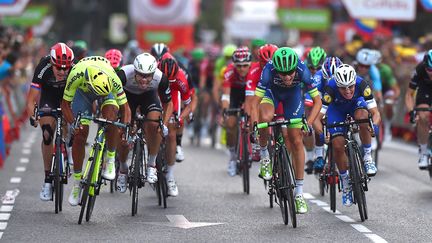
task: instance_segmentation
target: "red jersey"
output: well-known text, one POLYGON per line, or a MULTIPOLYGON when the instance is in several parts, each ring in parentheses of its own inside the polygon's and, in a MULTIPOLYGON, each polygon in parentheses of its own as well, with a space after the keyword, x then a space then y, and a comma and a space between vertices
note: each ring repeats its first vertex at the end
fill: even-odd
POLYGON ((180 109, 182 101, 186 105, 188 105, 191 101, 192 90, 189 87, 187 78, 185 72, 181 69, 179 69, 176 79, 172 83, 170 80, 170 86, 172 98, 174 109, 173 111, 178 113, 181 109, 180 109))
POLYGON ((245 95, 248 96, 254 96, 255 94, 255 90, 258 83, 260 81, 261 73, 263 69, 259 63, 260 62, 253 62, 246 77, 246 82, 245 95))
MULTIPOLYGON (((246 77, 240 77, 234 65, 235 64, 230 63, 227 67, 224 73, 224 78, 223 87, 227 88, 227 87, 239 89, 244 89, 246 85, 246 77)), ((251 66, 249 71, 254 68, 258 65, 259 67, 259 63, 255 62, 252 62, 251 66)))

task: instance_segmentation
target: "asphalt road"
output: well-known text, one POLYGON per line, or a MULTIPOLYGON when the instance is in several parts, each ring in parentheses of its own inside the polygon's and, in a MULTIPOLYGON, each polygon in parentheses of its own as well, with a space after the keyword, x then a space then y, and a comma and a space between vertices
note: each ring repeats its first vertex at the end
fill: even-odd
POLYGON ((258 163, 254 164, 251 173, 251 190, 250 195, 243 194, 241 176, 229 177, 226 170, 228 156, 221 150, 214 150, 207 147, 192 147, 184 140, 185 161, 176 165, 175 174, 179 189, 179 197, 168 198, 168 208, 158 207, 155 192, 147 185, 141 189, 137 216, 131 217, 131 198, 129 193, 109 193, 109 187, 104 187, 98 199, 90 222, 77 225, 80 207, 70 207, 66 201, 70 191, 70 184, 66 187, 63 212, 54 215, 54 202, 42 202, 39 198, 39 193, 43 180, 43 173, 40 149, 41 134, 39 129, 25 128, 22 133, 20 141, 14 144, 10 155, 0 173, 0 242, 75 242, 92 241, 115 242, 128 240, 134 242, 314 242, 432 242, 430 227, 432 220, 432 182, 426 172, 418 170, 416 163, 417 158, 415 146, 394 142, 385 147, 380 156, 379 172, 369 185, 367 196, 369 220, 361 223, 356 205, 343 207, 338 193, 337 214, 328 212, 329 195, 322 197, 318 194, 318 181, 314 175, 306 176, 304 189, 308 198, 309 212, 304 215, 298 215, 298 227, 294 229, 283 224, 279 208, 270 209, 266 192, 262 180, 258 178, 258 163))

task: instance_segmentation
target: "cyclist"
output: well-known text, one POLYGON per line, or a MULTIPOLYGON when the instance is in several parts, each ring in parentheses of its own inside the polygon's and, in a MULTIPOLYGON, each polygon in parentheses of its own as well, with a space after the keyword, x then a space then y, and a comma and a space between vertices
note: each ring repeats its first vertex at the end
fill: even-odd
MULTIPOLYGON (((337 57, 331 56, 326 58, 322 66, 321 70, 317 72, 314 76, 314 81, 317 88, 320 93, 321 97, 323 97, 324 89, 328 82, 333 76, 336 72, 337 67, 343 64, 341 60, 337 57)), ((324 158, 324 139, 315 129, 314 133, 315 137, 315 149, 314 153, 316 158, 314 162, 313 168, 316 173, 321 173, 324 168, 325 163, 324 158)))
POLYGON ((169 52, 169 49, 167 45, 163 43, 155 43, 151 48, 150 52, 152 56, 154 56, 159 62, 160 60, 164 54, 169 52))
POLYGON ((105 55, 104 55, 106 59, 110 62, 111 65, 117 73, 120 69, 123 65, 123 56, 121 51, 117 49, 108 49, 110 50, 106 51, 105 55))
MULTIPOLYGON (((305 62, 312 76, 313 76, 320 70, 322 65, 325 60, 327 55, 324 49, 318 46, 311 49, 308 53, 305 62)), ((306 165, 305 172, 310 175, 313 171, 314 161, 314 136, 304 136, 303 140, 306 150, 306 165)), ((313 107, 313 101, 309 94, 306 91, 304 95, 305 97, 305 103, 306 108, 305 110, 307 116, 309 112, 309 107, 313 107)))
MULTIPOLYGON (((414 73, 409 84, 409 88, 406 93, 405 98, 405 104, 408 111, 412 111, 414 107, 419 108, 430 108, 432 99, 432 49, 427 51, 422 62, 417 65, 414 73), (416 97, 414 102, 414 96, 416 97)), ((419 147, 419 154, 418 165, 419 169, 426 169, 429 165, 428 159, 430 155, 427 147, 428 143, 430 123, 430 112, 424 111, 418 111, 416 119, 416 124, 417 140, 419 147)))
MULTIPOLYGON (((380 123, 380 115, 370 85, 363 79, 357 75, 353 67, 347 64, 343 64, 336 69, 336 72, 324 88, 323 101, 323 105, 318 118, 315 123, 315 127, 318 133, 322 135, 322 127, 321 120, 327 113, 327 124, 345 121, 348 114, 356 119, 367 119, 370 111, 374 124, 380 123)), ((352 189, 349 179, 348 166, 348 159, 345 152, 345 141, 343 128, 333 128, 328 131, 331 135, 332 151, 333 158, 337 165, 341 177, 343 190, 342 201, 345 206, 351 206, 353 202, 352 189)), ((360 124, 360 136, 362 143, 364 154, 363 158, 365 170, 368 176, 373 176, 377 173, 377 169, 371 155, 371 135, 367 124, 360 124)))
POLYGON ((169 81, 172 96, 173 106, 173 112, 170 118, 170 121, 168 125, 168 135, 166 143, 167 147, 166 153, 168 167, 166 177, 168 189, 168 195, 173 196, 178 196, 178 190, 174 176, 174 167, 176 160, 176 147, 177 131, 180 127, 181 123, 188 117, 191 112, 191 108, 189 104, 191 103, 191 90, 190 90, 185 72, 179 68, 177 61, 173 58, 168 57, 161 60, 158 67, 167 77, 169 81), (181 102, 186 106, 181 111, 181 102))
MULTIPOLYGON (((51 47, 50 51, 50 55, 41 58, 35 70, 28 96, 27 110, 28 114, 33 114, 34 104, 38 103, 39 108, 48 108, 55 109, 60 107, 60 102, 63 96, 64 89, 66 84, 66 79, 72 67, 74 59, 74 52, 64 43, 59 42, 51 47)), ((44 163, 45 178, 40 195, 40 199, 44 201, 48 201, 52 199, 52 179, 50 176, 53 148, 53 143, 56 126, 56 118, 47 115, 40 118, 39 122, 42 132, 43 138, 41 146, 42 146, 42 155, 44 163)), ((36 127, 37 125, 34 114, 34 115, 30 117, 30 123, 36 127)))
POLYGON ((375 64, 377 63, 377 55, 375 50, 370 49, 366 48, 362 48, 357 52, 356 57, 356 61, 354 66, 357 73, 361 77, 369 82, 373 91, 374 96, 379 108, 382 101, 382 84, 380 74, 378 69, 375 64))
POLYGON ((123 51, 123 58, 125 61, 123 62, 129 64, 133 63, 136 57, 137 56, 142 53, 143 53, 142 49, 139 46, 139 44, 137 40, 133 39, 128 42, 125 49, 123 51))
MULTIPOLYGON (((124 86, 125 93, 128 99, 132 114, 134 120, 138 107, 141 114, 148 119, 157 120, 163 117, 163 124, 162 131, 160 131, 158 122, 148 122, 144 124, 144 132, 147 143, 148 151, 148 157, 147 180, 150 184, 157 182, 156 158, 159 151, 160 144, 162 139, 159 132, 162 132, 164 136, 168 135, 168 130, 167 125, 172 112, 173 107, 171 99, 171 93, 168 79, 157 67, 158 65, 156 60, 150 53, 142 53, 136 57, 133 64, 126 65, 122 67, 118 74, 124 86)), ((128 172, 127 158, 129 151, 128 145, 122 143, 119 149, 119 156, 120 168, 117 182, 117 186, 120 192, 125 192, 127 188, 127 170, 128 172)))
MULTIPOLYGON (((223 92, 221 98, 221 107, 223 111, 229 108, 242 108, 245 98, 246 77, 251 67, 254 68, 260 64, 256 63, 252 63, 252 57, 248 47, 242 46, 235 50, 232 56, 233 63, 226 68, 224 75, 223 92)), ((227 145, 230 154, 230 158, 228 166, 228 174, 231 176, 235 176, 237 172, 236 164, 237 156, 235 149, 237 138, 237 116, 232 114, 228 114, 224 119, 224 124, 226 129, 227 145)))
POLYGON ((264 46, 266 43, 266 41, 262 39, 256 38, 251 40, 251 48, 252 58, 254 62, 256 61, 257 63, 260 59, 259 58, 259 51, 260 47, 264 46))
MULTIPOLYGON (((251 116, 251 126, 256 121, 258 121, 258 102, 255 100, 258 99, 255 94, 256 87, 260 79, 262 71, 264 67, 271 59, 274 53, 278 48, 276 45, 270 44, 266 44, 261 46, 258 51, 259 65, 255 65, 255 67, 250 69, 248 73, 246 78, 245 97, 245 112, 251 116)), ((253 154, 252 159, 255 161, 259 161, 259 145, 255 140, 252 146, 253 150, 253 154)))
MULTIPOLYGON (((130 123, 130 109, 120 80, 106 58, 99 56, 90 56, 83 59, 73 67, 68 77, 61 106, 65 120, 71 125, 74 121, 74 117, 79 111, 90 116, 92 113, 92 105, 95 100, 99 99, 103 99, 101 106, 101 112, 103 117, 113 121, 117 120, 117 113, 120 111, 122 123, 130 123)), ((82 175, 82 166, 85 155, 85 145, 88 135, 90 121, 82 118, 80 128, 75 130, 72 148, 72 154, 74 165, 74 171, 73 175, 74 179, 74 184, 69 198, 69 202, 73 207, 78 204, 81 187, 80 182, 82 175)), ((105 158, 105 168, 102 173, 103 177, 108 180, 113 180, 115 177, 115 151, 118 140, 118 129, 111 125, 107 127, 106 138, 107 151, 105 158)))
MULTIPOLYGON (((321 107, 321 100, 318 91, 313 85, 314 83, 309 71, 304 63, 300 60, 293 49, 286 47, 282 47, 277 49, 272 58, 272 62, 267 63, 263 70, 260 81, 256 89, 255 94, 261 102, 259 106, 259 112, 260 122, 270 122, 273 118, 275 111, 275 104, 283 103, 284 119, 301 118, 304 112, 304 104, 301 85, 304 84, 312 98, 314 103, 307 121, 308 127, 312 125, 321 107)), ((296 209, 298 213, 306 213, 308 209, 306 202, 303 196, 303 185, 305 157, 303 147, 303 133, 301 130, 304 124, 292 124, 288 126, 288 133, 289 139, 285 136, 285 145, 291 150, 296 181, 295 196, 296 209)), ((259 135, 261 161, 260 176, 265 180, 270 180, 272 177, 272 170, 267 145, 269 134, 269 129, 260 129, 259 135)))

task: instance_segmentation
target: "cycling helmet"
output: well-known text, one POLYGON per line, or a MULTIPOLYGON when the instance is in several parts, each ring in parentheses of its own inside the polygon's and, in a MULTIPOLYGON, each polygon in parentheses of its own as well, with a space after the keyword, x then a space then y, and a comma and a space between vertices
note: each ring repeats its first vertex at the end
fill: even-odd
POLYGON ((322 68, 321 68, 323 76, 326 79, 330 79, 336 72, 337 67, 338 67, 343 64, 341 60, 337 57, 327 57, 322 65, 322 68))
POLYGON ((142 53, 135 58, 134 63, 134 68, 136 72, 138 72, 142 74, 148 74, 153 73, 156 71, 157 67, 157 62, 154 56, 153 56, 148 53, 142 53))
POLYGON ((176 80, 177 75, 179 70, 179 67, 177 63, 174 59, 168 58, 164 59, 159 63, 159 64, 158 68, 167 76, 168 80, 176 80))
POLYGON ((50 53, 51 61, 52 65, 53 65, 59 68, 69 68, 71 67, 74 60, 74 54, 71 48, 70 48, 64 43, 58 42, 60 43, 58 43, 51 47, 50 53))
POLYGON ((363 65, 368 66, 372 65, 376 63, 376 55, 373 50, 365 48, 363 48, 359 50, 356 55, 356 60, 359 64, 363 65))
POLYGON ((155 43, 152 47, 150 52, 155 58, 159 60, 165 53, 169 52, 169 50, 168 46, 163 43, 155 43))
POLYGON ((260 39, 256 38, 258 39, 253 39, 251 42, 251 44, 252 48, 259 47, 260 47, 266 44, 266 41, 262 39, 260 39))
POLYGON ((428 50, 430 51, 427 51, 424 57, 424 62, 427 68, 430 68, 428 69, 432 68, 432 49, 428 50))
POLYGON ((232 57, 233 54, 237 48, 236 46, 232 44, 227 44, 229 45, 224 46, 223 51, 223 56, 228 57, 232 57))
POLYGON ((279 72, 290 72, 296 69, 297 67, 299 58, 294 50, 288 47, 282 47, 278 49, 277 49, 274 54, 272 58, 272 62, 275 69, 279 72))
POLYGON ((89 49, 88 48, 88 47, 87 43, 83 40, 76 40, 74 43, 74 45, 80 47, 85 50, 89 49))
POLYGON ((107 74, 102 71, 101 69, 96 66, 88 66, 85 71, 85 80, 87 81, 87 85, 89 89, 90 90, 95 94, 99 96, 105 96, 111 93, 112 88, 112 84, 107 74))
POLYGON ((259 48, 259 53, 258 55, 260 62, 265 62, 265 63, 271 60, 274 53, 278 48, 276 45, 270 44, 265 44, 259 48))
POLYGON ((345 64, 343 64, 336 69, 335 77, 336 85, 339 87, 343 87, 345 88, 355 84, 356 82, 356 73, 354 69, 351 65, 345 64))
POLYGON ((122 64, 122 54, 120 50, 116 49, 109 49, 105 54, 105 58, 107 58, 110 62, 112 67, 115 69, 119 68, 122 64))
POLYGON ((313 47, 309 52, 307 56, 307 61, 308 67, 311 67, 316 69, 320 67, 324 61, 326 57, 326 53, 323 48, 319 47, 313 47))
POLYGON ((234 52, 232 56, 232 60, 234 64, 241 63, 250 63, 252 59, 252 57, 251 52, 250 52, 248 47, 244 46, 237 48, 234 52))
POLYGON ((200 48, 196 48, 192 50, 191 53, 192 60, 200 61, 204 59, 205 57, 205 53, 204 49, 200 48))

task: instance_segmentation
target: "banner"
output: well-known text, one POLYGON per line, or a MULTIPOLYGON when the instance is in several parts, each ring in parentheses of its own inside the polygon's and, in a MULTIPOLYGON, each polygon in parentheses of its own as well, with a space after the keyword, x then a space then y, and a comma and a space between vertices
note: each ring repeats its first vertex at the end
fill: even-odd
POLYGON ((316 31, 322 30, 327 30, 331 25, 331 20, 330 11, 327 9, 279 9, 278 14, 281 24, 286 28, 290 28, 294 29, 316 31))
POLYGON ((196 20, 198 15, 199 7, 199 0, 129 0, 129 13, 131 18, 133 22, 141 24, 154 25, 178 25, 193 24, 196 20))
POLYGON ((407 21, 411 21, 415 20, 416 14, 416 0, 351 0, 342 0, 342 1, 348 12, 351 17, 357 19, 366 18, 370 19, 389 20, 407 21))
POLYGON ((139 43, 140 47, 144 50, 148 51, 154 43, 163 42, 169 46, 170 50, 174 51, 180 48, 192 49, 194 45, 193 37, 194 33, 194 29, 193 25, 173 26, 142 25, 138 25, 136 29, 136 38, 139 43))
POLYGON ((25 27, 39 25, 48 12, 50 6, 46 5, 32 5, 27 7, 21 15, 17 16, 8 16, 4 17, 2 23, 5 25, 11 25, 25 27))
POLYGON ((23 11, 27 4, 28 4, 29 0, 0 0, 0 16, 7 16, 20 15, 23 11))

